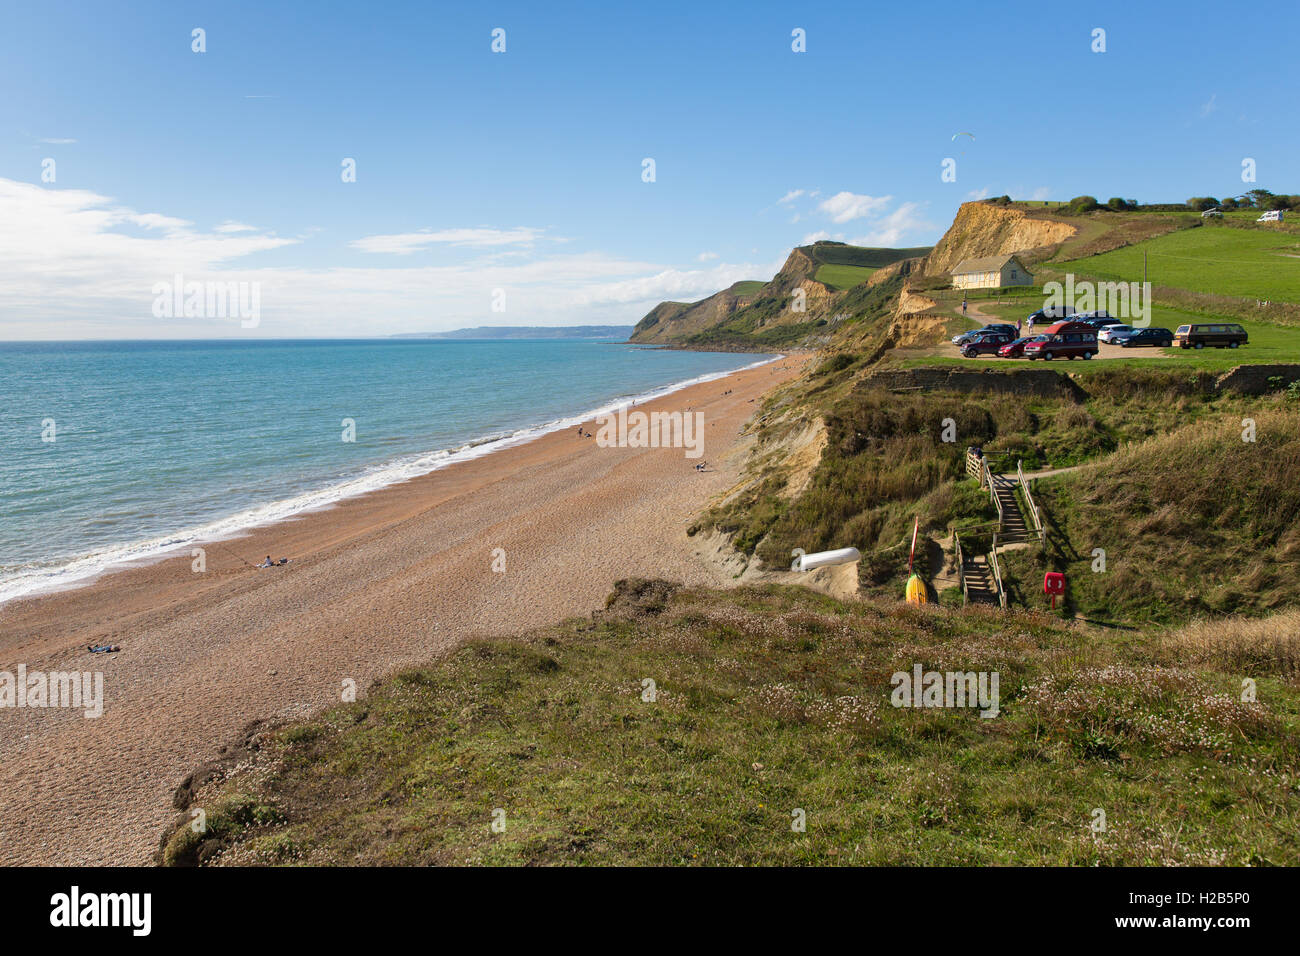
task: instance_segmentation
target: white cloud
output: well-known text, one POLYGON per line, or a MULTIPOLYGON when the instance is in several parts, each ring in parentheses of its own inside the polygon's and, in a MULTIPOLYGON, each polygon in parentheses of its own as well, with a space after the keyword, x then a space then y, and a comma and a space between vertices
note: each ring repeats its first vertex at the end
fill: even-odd
POLYGON ((256 231, 256 227, 238 222, 227 220, 216 226, 213 231, 222 234, 227 234, 243 232, 256 231))
POLYGON ((65 145, 76 144, 77 140, 73 138, 41 138, 37 141, 42 144, 59 145, 65 145))
POLYGON ((1217 94, 1212 94, 1210 98, 1200 108, 1199 114, 1201 118, 1206 118, 1217 109, 1216 101, 1217 99, 1217 94))
POLYGON ((709 251, 700 253, 697 257, 697 261, 703 262, 718 259, 719 255, 715 252, 709 251))
POLYGON ((789 203, 802 196, 805 194, 805 190, 801 189, 796 189, 790 191, 778 200, 779 203, 789 203))
POLYGON ((842 223, 869 216, 883 210, 892 200, 891 196, 875 197, 842 191, 820 203, 818 209, 830 215, 833 222, 842 223))
POLYGON ((838 236, 833 236, 827 231, 822 230, 811 233, 805 235, 798 245, 809 245, 821 240, 837 238, 842 240, 842 233, 838 236))
POLYGON ((519 227, 512 229, 497 229, 482 227, 450 229, 436 231, 428 230, 412 233, 368 236, 351 242, 350 246, 365 252, 408 255, 428 245, 441 244, 475 247, 488 247, 530 244, 542 237, 543 230, 530 227, 519 227))
POLYGON ((466 242, 476 254, 468 261, 434 265, 358 264, 322 268, 268 266, 255 256, 303 241, 252 229, 199 231, 183 219, 122 208, 109 198, 88 191, 50 189, 0 178, 0 338, 53 339, 122 337, 145 338, 367 335, 440 330, 484 324, 559 325, 634 322, 662 299, 699 299, 743 279, 767 279, 782 263, 711 263, 707 268, 683 269, 595 252, 539 255, 523 241, 522 232, 540 235, 540 230, 455 230, 414 234, 433 242, 466 242), (181 274, 186 282, 251 282, 260 288, 261 324, 254 330, 241 330, 238 319, 159 319, 152 316, 153 286, 181 274), (506 290, 506 313, 491 311, 495 289, 506 290))
POLYGON ((1049 187, 1037 187, 1031 194, 1030 199, 1034 201, 1044 201, 1049 199, 1052 194, 1052 189, 1049 187))
POLYGON ((972 190, 967 193, 967 198, 971 200, 979 200, 987 197, 990 193, 990 188, 986 186, 976 190, 972 190))
POLYGON ((897 247, 906 245, 905 238, 910 234, 936 230, 937 226, 921 217, 919 204, 912 202, 905 202, 887 216, 872 223, 872 230, 865 235, 851 240, 851 244, 878 247, 897 247))

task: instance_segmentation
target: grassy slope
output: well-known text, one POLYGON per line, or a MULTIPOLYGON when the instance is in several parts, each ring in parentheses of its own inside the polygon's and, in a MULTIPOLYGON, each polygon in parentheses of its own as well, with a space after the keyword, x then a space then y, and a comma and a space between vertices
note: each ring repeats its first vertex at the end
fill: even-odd
POLYGON ((815 279, 839 291, 843 291, 866 281, 875 270, 875 268, 863 266, 822 264, 814 275, 815 279))
POLYGON ((1300 233, 1262 227, 1240 228, 1218 225, 1184 230, 1110 252, 1063 263, 1064 268, 1112 280, 1142 281, 1144 252, 1148 261, 1148 274, 1152 284, 1182 288, 1192 291, 1300 303, 1300 233))
POLYGON ((1044 480, 1036 495, 1048 514, 1050 530, 1046 555, 1031 551, 1007 557, 1008 574, 1021 600, 1038 602, 1043 570, 1064 570, 1070 583, 1068 611, 1103 620, 1177 622, 1197 615, 1258 614, 1300 603, 1300 414, 1296 401, 1278 396, 1205 412, 1190 426, 1160 428, 1150 439, 1127 447, 1083 471, 1044 480), (1243 417, 1256 421, 1256 441, 1243 441, 1243 417), (1094 570, 1094 548, 1106 551, 1105 571, 1094 570))
POLYGON ((633 587, 596 623, 573 621, 519 638, 472 642, 424 669, 391 679, 362 700, 260 737, 257 751, 229 779, 197 795, 211 828, 200 838, 182 816, 166 847, 167 862, 276 863, 417 864, 1299 864, 1300 860, 1300 695, 1295 684, 1296 634, 1275 638, 1271 653, 1250 657, 1204 636, 1109 639, 1033 615, 842 603, 795 587, 683 592, 633 587), (890 706, 890 674, 926 668, 999 672, 1002 712, 990 720, 969 709, 904 709, 890 706), (1258 704, 1238 701, 1243 673, 1258 679, 1258 704), (1106 811, 1106 833, 1090 830, 1096 808, 1106 811), (806 832, 791 830, 794 810, 805 812, 806 832), (495 809, 504 810, 505 832, 490 829, 495 809), (656 683, 657 699, 642 699, 647 677, 656 683))

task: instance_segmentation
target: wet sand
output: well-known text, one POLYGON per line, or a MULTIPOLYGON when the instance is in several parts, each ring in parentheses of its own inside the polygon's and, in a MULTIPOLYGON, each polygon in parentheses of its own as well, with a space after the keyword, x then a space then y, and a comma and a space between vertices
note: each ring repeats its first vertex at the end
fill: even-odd
POLYGON ((105 712, 97 720, 63 709, 0 709, 0 864, 148 864, 172 811, 171 793, 181 779, 253 720, 300 716, 339 701, 344 680, 354 680, 360 695, 374 678, 427 661, 469 635, 512 632, 593 611, 621 577, 651 576, 716 587, 732 583, 730 575, 697 555, 684 531, 697 511, 734 482, 745 440, 738 435, 766 390, 796 374, 806 357, 796 356, 677 392, 636 407, 645 411, 690 409, 704 413, 704 474, 679 449, 603 448, 569 429, 206 547, 206 572, 195 573, 189 552, 149 565, 116 572, 79 589, 0 605, 0 671, 103 671, 105 712), (254 570, 247 566, 269 554, 294 558, 288 567, 254 570), (89 654, 88 645, 121 644, 118 655, 89 654))

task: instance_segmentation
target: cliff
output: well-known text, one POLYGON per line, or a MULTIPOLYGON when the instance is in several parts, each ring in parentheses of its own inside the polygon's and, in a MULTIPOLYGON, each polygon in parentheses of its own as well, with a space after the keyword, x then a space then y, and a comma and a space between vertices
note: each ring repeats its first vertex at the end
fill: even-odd
POLYGON ((999 206, 979 201, 962 204, 952 224, 927 257, 924 273, 932 276, 945 274, 964 259, 1019 253, 1027 265, 1050 257, 1061 243, 1075 234, 1078 227, 1070 223, 1014 207, 999 206))

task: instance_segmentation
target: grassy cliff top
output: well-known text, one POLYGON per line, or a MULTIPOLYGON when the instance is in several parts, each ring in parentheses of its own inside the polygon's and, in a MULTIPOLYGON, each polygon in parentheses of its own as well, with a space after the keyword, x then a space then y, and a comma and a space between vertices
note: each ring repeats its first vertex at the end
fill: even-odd
POLYGON ((164 842, 165 862, 353 864, 647 864, 1124 865, 1300 863, 1300 700, 1295 619, 1232 634, 1199 630, 1124 636, 1069 627, 1044 616, 838 601, 795 587, 690 592, 662 582, 621 582, 604 613, 515 638, 475 641, 311 720, 257 733, 234 752, 218 777, 179 802, 206 809, 208 832, 196 835, 183 814, 164 842), (894 707, 895 673, 925 670, 999 673, 997 716, 983 717, 978 709, 894 707), (1246 676, 1257 681, 1257 703, 1239 699, 1246 676))

